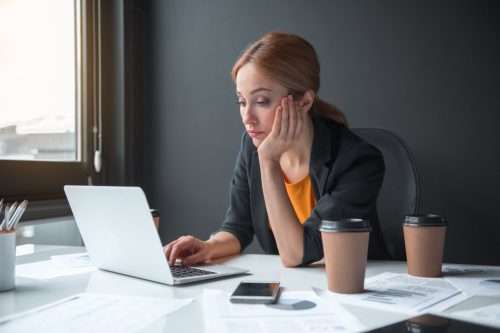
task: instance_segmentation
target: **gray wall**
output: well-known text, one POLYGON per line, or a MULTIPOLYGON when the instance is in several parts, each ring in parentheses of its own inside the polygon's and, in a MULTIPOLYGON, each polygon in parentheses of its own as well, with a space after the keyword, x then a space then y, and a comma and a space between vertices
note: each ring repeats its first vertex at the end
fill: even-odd
POLYGON ((445 214, 449 220, 445 257, 450 262, 500 264, 499 245, 500 225, 496 209, 500 182, 499 126, 500 118, 500 1, 349 1, 309 1, 305 0, 283 1, 188 0, 168 1, 152 1, 153 99, 152 115, 151 170, 145 184, 151 204, 162 209, 161 239, 166 243, 183 234, 193 234, 204 239, 222 221, 228 202, 228 187, 242 129, 233 86, 229 73, 233 63, 244 48, 267 31, 275 30, 301 34, 316 47, 322 66, 322 86, 319 95, 344 110, 352 127, 379 127, 389 129, 404 137, 414 153, 421 176, 421 211, 445 214))

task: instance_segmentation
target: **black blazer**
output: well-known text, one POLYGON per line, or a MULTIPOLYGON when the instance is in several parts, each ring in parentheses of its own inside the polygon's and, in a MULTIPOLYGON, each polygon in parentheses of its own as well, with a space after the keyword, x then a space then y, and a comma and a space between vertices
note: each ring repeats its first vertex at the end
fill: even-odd
MULTIPOLYGON (((304 254, 302 265, 323 259, 323 249, 319 226, 322 219, 333 220, 343 218, 367 218, 372 226, 368 254, 369 259, 390 259, 381 231, 376 209, 376 199, 382 183, 385 170, 383 158, 380 152, 347 129, 334 122, 313 116, 314 134, 309 169, 312 186, 317 201, 310 217, 304 222, 304 254)), ((249 245, 255 235, 266 254, 279 254, 272 230, 268 226, 268 219, 263 195, 257 149, 246 132, 242 136, 240 151, 237 158, 233 176, 230 186, 230 203, 223 224, 216 232, 225 231, 234 235, 240 241, 242 251, 249 245)))

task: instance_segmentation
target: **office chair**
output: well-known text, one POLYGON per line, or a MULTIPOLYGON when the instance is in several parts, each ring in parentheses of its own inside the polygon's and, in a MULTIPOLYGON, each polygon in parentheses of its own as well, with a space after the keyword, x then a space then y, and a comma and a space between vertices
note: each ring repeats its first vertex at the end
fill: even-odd
POLYGON ((408 146, 401 137, 387 130, 372 128, 356 128, 351 130, 357 135, 380 150, 383 156, 386 169, 383 184, 380 191, 377 202, 377 209, 381 227, 389 252, 394 260, 406 260, 404 242, 402 228, 402 217, 407 214, 417 213, 419 204, 419 178, 415 161, 408 146))

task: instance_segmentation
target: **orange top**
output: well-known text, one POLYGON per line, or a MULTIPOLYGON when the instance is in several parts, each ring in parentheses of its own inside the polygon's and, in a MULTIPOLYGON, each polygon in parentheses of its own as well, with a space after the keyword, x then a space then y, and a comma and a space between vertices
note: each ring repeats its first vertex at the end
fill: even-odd
POLYGON ((306 175, 303 179, 296 183, 292 184, 288 183, 285 178, 285 186, 292 205, 299 220, 303 224, 307 219, 310 215, 316 204, 316 199, 314 195, 309 175, 306 175))

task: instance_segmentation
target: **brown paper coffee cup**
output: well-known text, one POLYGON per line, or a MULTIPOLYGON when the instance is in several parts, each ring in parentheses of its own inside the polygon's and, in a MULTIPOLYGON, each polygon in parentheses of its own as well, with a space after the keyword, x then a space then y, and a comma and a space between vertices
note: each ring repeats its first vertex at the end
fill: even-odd
POLYGON ((442 275, 441 271, 443 259, 443 254, 446 228, 447 224, 445 218, 438 215, 424 214, 407 215, 404 221, 403 228, 408 268, 408 274, 420 277, 438 277, 442 275))
POLYGON ((369 222, 361 219, 346 219, 335 221, 322 221, 320 228, 322 235, 328 289, 333 292, 346 294, 359 293, 363 292, 369 240, 369 233, 371 229, 369 222))
POLYGON ((153 221, 157 230, 159 230, 160 218, 160 210, 158 209, 150 209, 153 219, 153 221))

